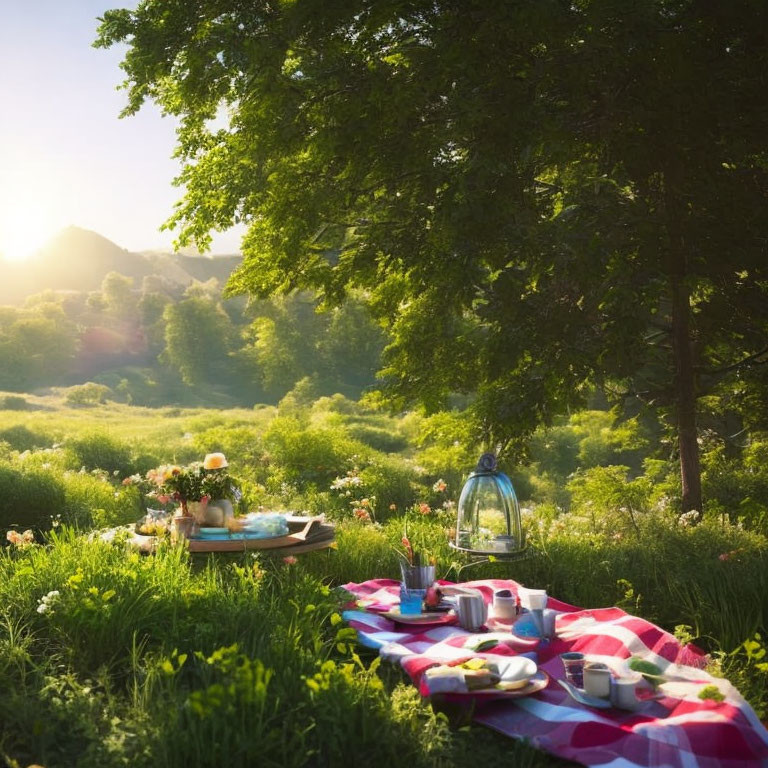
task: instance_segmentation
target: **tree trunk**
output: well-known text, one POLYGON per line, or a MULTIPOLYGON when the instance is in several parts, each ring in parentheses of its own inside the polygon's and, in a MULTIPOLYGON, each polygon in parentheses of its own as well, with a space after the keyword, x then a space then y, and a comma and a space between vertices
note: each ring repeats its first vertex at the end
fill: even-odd
POLYGON ((694 510, 702 511, 701 475, 696 420, 696 391, 690 332, 690 293, 686 282, 687 268, 684 235, 682 225, 686 213, 681 201, 681 190, 677 183, 678 179, 677 169, 672 162, 672 171, 665 174, 665 205, 669 238, 668 275, 670 282, 672 310, 672 342, 675 372, 674 384, 682 490, 682 512, 694 510))
POLYGON ((682 511, 702 510, 701 476, 697 436, 695 383, 690 336, 689 319, 690 313, 689 292, 682 275, 673 273, 670 277, 672 300, 672 323, 673 351, 675 366, 675 386, 679 450, 682 488, 682 511))

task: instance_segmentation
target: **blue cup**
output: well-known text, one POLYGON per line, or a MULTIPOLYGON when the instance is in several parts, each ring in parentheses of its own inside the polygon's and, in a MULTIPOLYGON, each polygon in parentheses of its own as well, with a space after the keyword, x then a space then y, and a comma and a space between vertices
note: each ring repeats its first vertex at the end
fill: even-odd
POLYGON ((409 588, 404 582, 401 582, 400 589, 400 613, 403 615, 416 615, 421 614, 424 600, 426 596, 426 589, 409 588))

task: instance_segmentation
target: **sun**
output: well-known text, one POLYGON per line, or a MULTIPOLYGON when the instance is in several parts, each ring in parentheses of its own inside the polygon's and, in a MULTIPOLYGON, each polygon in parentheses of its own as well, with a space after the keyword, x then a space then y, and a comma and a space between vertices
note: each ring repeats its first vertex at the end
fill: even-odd
POLYGON ((0 210, 0 256, 8 261, 17 262, 24 261, 41 247, 55 234, 59 227, 50 215, 48 211, 31 206, 11 205, 0 210))

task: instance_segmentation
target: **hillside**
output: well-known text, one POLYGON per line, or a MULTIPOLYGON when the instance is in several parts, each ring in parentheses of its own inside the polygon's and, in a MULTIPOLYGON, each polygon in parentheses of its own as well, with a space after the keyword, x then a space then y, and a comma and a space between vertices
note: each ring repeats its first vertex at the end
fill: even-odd
POLYGON ((97 290, 108 273, 113 271, 133 278, 139 288, 144 277, 155 275, 178 285, 187 285, 194 280, 205 281, 213 277, 223 284, 231 272, 241 261, 237 255, 206 257, 155 252, 135 253, 124 249, 97 233, 76 227, 69 227, 58 234, 27 261, 21 263, 0 261, 0 304, 21 304, 29 296, 45 290, 80 291, 97 290))

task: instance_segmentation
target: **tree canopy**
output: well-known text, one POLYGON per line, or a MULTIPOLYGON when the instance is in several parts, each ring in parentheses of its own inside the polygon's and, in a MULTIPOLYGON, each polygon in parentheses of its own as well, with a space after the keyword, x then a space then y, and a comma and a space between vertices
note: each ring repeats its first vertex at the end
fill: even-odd
POLYGON ((129 44, 124 63, 130 115, 150 98, 181 121, 178 147, 184 196, 168 224, 179 228, 179 242, 207 246, 210 231, 245 221, 244 260, 229 289, 263 296, 309 288, 334 305, 351 289, 362 289, 390 333, 383 374, 394 402, 419 400, 436 409, 454 392, 471 393, 476 422, 491 442, 510 442, 566 408, 580 405, 589 386, 599 382, 620 395, 639 397, 669 409, 679 432, 684 508, 701 508, 695 401, 728 379, 744 381, 768 358, 768 215, 767 5, 756 0, 649 0, 645 2, 530 0, 490 3, 473 0, 358 0, 242 3, 238 0, 143 0, 136 9, 105 12, 97 45, 129 44))

